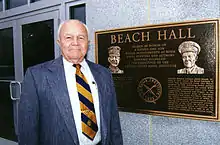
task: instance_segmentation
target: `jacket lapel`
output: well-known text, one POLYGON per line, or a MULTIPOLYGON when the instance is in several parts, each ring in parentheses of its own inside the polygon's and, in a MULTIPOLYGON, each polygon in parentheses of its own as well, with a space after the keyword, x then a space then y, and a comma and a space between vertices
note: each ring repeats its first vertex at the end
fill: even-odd
POLYGON ((47 78, 52 90, 54 99, 56 100, 56 103, 65 121, 67 127, 73 139, 75 144, 78 145, 79 143, 77 132, 76 130, 74 118, 71 105, 67 88, 63 64, 62 59, 62 57, 58 57, 60 58, 55 59, 49 68, 48 68, 51 73, 49 74, 48 74, 47 78))
POLYGON ((106 144, 107 136, 107 126, 106 128, 107 124, 105 123, 109 122, 105 119, 107 119, 107 114, 104 112, 108 112, 105 110, 106 106, 105 108, 106 103, 105 103, 107 99, 105 99, 105 95, 106 86, 105 82, 104 84, 102 78, 100 76, 100 72, 98 71, 99 69, 93 65, 93 64, 88 61, 87 62, 90 68, 97 85, 98 91, 99 101, 100 117, 101 134, 101 138, 102 142, 101 144, 106 144))

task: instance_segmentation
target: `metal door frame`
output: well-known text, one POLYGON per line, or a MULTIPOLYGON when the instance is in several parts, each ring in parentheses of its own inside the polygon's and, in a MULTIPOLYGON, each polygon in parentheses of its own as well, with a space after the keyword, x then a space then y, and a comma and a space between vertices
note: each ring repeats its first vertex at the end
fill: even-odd
POLYGON ((11 28, 13 29, 13 38, 14 66, 14 75, 15 79, 13 80, 0 80, 0 82, 8 82, 9 84, 10 96, 13 101, 14 111, 14 119, 15 131, 16 135, 18 132, 17 128, 18 120, 18 114, 17 110, 19 102, 20 96, 20 94, 17 96, 13 96, 12 93, 13 85, 17 84, 19 91, 19 93, 21 93, 21 84, 23 80, 24 76, 23 67, 23 58, 22 39, 22 25, 37 22, 54 19, 53 20, 54 38, 54 54, 55 58, 59 56, 60 54, 59 48, 57 44, 56 43, 57 37, 57 33, 59 22, 59 9, 54 9, 51 11, 40 10, 37 12, 32 13, 26 14, 23 16, 25 17, 19 16, 19 18, 11 19, 5 19, 5 21, 1 21, 0 24, 0 29, 4 29, 11 28))
MULTIPOLYGON (((19 40, 19 45, 17 45, 17 54, 20 54, 20 56, 23 56, 22 41, 22 25, 38 22, 53 19, 54 21, 54 54, 55 58, 60 55, 58 45, 56 45, 57 35, 56 31, 58 28, 59 23, 58 19, 59 15, 58 10, 57 11, 53 11, 39 14, 30 16, 23 18, 18 19, 17 22, 17 28, 20 36, 18 42, 19 40)), ((18 71, 21 72, 18 77, 17 77, 19 81, 22 81, 24 77, 23 74, 24 74, 23 69, 23 57, 19 58, 21 64, 18 65, 22 67, 17 68, 18 71)))

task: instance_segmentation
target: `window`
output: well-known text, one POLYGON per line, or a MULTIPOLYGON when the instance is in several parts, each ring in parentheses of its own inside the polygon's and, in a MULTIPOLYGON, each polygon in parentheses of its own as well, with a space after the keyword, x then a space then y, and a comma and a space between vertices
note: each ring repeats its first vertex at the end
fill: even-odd
POLYGON ((39 0, 31 0, 30 2, 32 3, 37 1, 41 1, 39 0))
POLYGON ((86 23, 86 15, 85 8, 85 4, 83 4, 79 5, 71 6, 69 11, 70 13, 70 19, 77 19, 83 22, 84 23, 86 23))
POLYGON ((3 0, 0 0, 0 11, 4 10, 3 9, 3 0))
POLYGON ((6 9, 10 9, 13 8, 27 4, 27 0, 6 0, 6 9))

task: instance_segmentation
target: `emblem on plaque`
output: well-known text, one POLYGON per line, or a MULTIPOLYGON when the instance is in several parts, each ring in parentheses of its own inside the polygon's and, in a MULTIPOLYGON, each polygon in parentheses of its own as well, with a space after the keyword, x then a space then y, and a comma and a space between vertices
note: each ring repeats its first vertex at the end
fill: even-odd
POLYGON ((159 81, 156 79, 152 77, 146 77, 142 79, 139 84, 137 90, 139 94, 139 95, 145 102, 154 103, 156 104, 156 101, 161 97, 162 93, 162 87, 159 81))

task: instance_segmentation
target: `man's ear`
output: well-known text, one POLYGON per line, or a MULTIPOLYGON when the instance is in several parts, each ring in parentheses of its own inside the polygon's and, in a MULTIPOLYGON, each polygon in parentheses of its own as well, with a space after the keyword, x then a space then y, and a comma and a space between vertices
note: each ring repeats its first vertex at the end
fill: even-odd
POLYGON ((195 53, 195 61, 199 60, 198 59, 198 54, 195 53))
POLYGON ((110 57, 108 57, 108 61, 111 65, 110 57))
POLYGON ((198 54, 196 57, 196 62, 198 59, 198 54))
POLYGON ((56 42, 60 47, 60 40, 58 40, 60 39, 56 40, 56 42))

